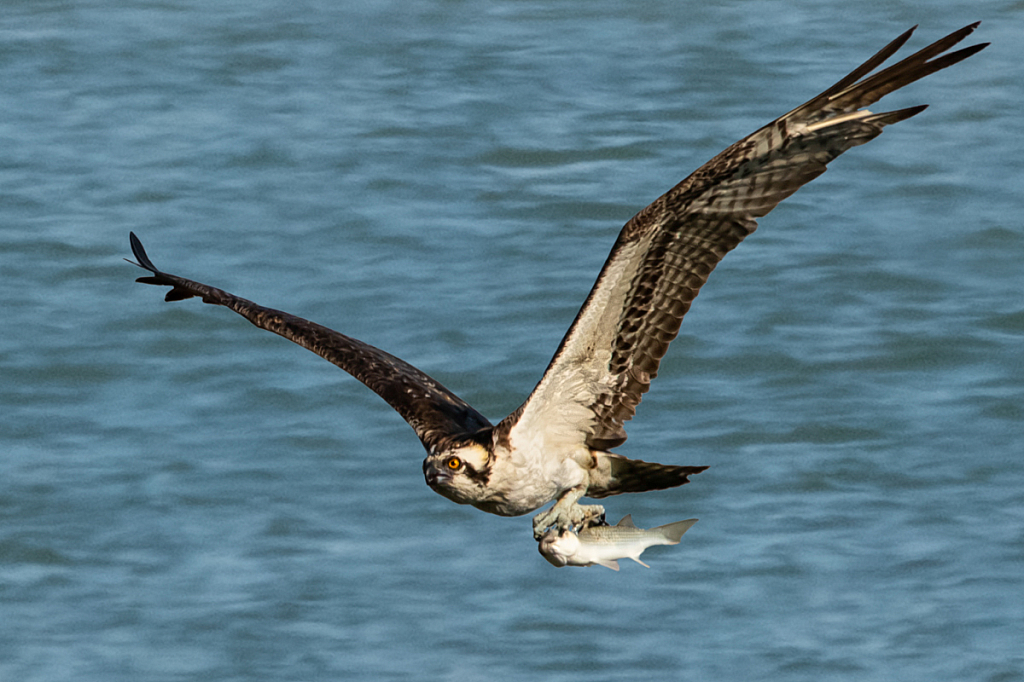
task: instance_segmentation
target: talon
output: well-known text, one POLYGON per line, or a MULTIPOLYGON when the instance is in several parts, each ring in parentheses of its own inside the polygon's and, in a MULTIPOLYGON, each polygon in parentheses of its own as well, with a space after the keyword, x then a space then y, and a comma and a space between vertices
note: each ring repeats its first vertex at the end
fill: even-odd
POLYGON ((589 505, 587 506, 578 506, 577 508, 584 511, 583 516, 576 528, 577 532, 581 531, 586 528, 604 526, 608 526, 605 516, 605 511, 603 507, 599 505, 589 505))
POLYGON ((550 509, 536 515, 533 519, 533 532, 535 540, 540 540, 550 526, 555 525, 558 515, 557 504, 550 509))
POLYGON ((573 530, 590 525, 600 525, 594 523, 595 519, 602 518, 604 513, 603 507, 596 505, 579 505, 578 501, 586 494, 586 485, 581 485, 566 491, 555 503, 550 509, 536 515, 533 520, 534 534, 535 539, 539 541, 549 527, 554 526, 561 532, 568 530, 573 530))
POLYGON ((571 530, 577 532, 586 527, 607 525, 604 519, 605 509, 599 505, 579 505, 574 500, 566 504, 564 497, 551 508, 536 515, 533 520, 534 539, 539 541, 549 527, 553 526, 560 532, 571 530))

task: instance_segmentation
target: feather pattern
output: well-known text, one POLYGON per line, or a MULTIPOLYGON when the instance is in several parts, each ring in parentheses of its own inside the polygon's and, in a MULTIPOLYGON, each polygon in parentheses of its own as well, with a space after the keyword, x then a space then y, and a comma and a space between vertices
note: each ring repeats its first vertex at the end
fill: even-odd
POLYGON ((911 28, 829 89, 726 149, 625 223, 595 284, 536 388, 521 407, 494 428, 514 443, 527 433, 549 433, 548 446, 607 450, 626 441, 625 422, 633 416, 693 300, 721 259, 757 228, 757 220, 825 170, 828 163, 847 150, 879 136, 885 126, 921 113, 925 105, 876 114, 864 109, 888 93, 966 58, 987 46, 982 44, 943 54, 973 31, 977 23, 955 32, 886 69, 869 76, 911 37, 911 28))
POLYGON ((726 149, 632 218, 621 231, 589 295, 533 392, 517 410, 494 427, 479 413, 423 371, 375 347, 289 313, 268 308, 213 287, 158 270, 135 235, 130 235, 135 264, 151 273, 136 281, 170 287, 166 301, 200 297, 204 302, 228 307, 257 326, 300 344, 348 372, 380 396, 411 425, 429 452, 423 468, 427 484, 450 499, 501 515, 521 515, 557 498, 556 506, 534 519, 535 536, 551 523, 563 529, 575 523, 573 513, 589 513, 575 503, 584 493, 595 498, 678 486, 707 467, 665 465, 629 459, 606 451, 626 441, 625 422, 632 418, 692 302, 720 260, 758 227, 756 220, 821 173, 838 155, 879 135, 884 127, 922 112, 924 105, 876 114, 864 109, 886 94, 966 58, 984 48, 984 44, 946 53, 975 29, 973 23, 893 65, 876 72, 911 36, 912 28, 824 92, 726 149))
POLYGON ((136 265, 150 271, 154 275, 136 279, 140 283, 173 286, 164 299, 172 302, 197 296, 207 303, 228 307, 258 327, 273 332, 308 349, 351 374, 380 396, 408 422, 428 450, 436 450, 454 434, 473 433, 491 426, 488 420, 438 382, 408 363, 373 346, 297 316, 262 306, 222 290, 184 278, 160 272, 148 257, 139 239, 132 233, 130 239, 136 265))

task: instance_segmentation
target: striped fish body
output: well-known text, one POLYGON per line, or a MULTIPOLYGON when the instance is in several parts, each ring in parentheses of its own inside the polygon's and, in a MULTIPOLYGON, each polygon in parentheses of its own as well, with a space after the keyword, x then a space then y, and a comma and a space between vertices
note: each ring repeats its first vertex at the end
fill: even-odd
POLYGON ((585 528, 579 532, 551 530, 542 537, 539 544, 539 551, 548 562, 558 567, 567 566, 586 566, 599 565, 619 571, 618 559, 629 558, 644 566, 649 567, 639 557, 649 546, 678 544, 682 536, 698 519, 689 519, 649 529, 636 528, 630 515, 626 515, 616 526, 599 526, 585 528))

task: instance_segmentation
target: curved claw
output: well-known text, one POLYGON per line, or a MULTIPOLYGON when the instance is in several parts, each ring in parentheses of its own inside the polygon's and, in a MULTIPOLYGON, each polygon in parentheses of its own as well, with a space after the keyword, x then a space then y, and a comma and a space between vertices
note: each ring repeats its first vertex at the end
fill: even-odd
POLYGON ((534 538, 539 541, 549 527, 554 526, 560 533, 567 530, 576 532, 590 526, 605 525, 604 519, 605 509, 599 505, 580 505, 574 500, 563 498, 557 502, 553 507, 536 515, 533 520, 534 538))

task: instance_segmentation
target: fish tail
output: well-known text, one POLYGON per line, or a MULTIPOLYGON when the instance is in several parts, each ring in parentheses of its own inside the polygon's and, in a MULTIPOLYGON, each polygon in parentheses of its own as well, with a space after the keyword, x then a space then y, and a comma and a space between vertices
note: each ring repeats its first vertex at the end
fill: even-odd
POLYGON ((689 519, 661 526, 651 529, 652 532, 657 532, 672 544, 678 544, 683 534, 699 520, 697 519, 689 519))

